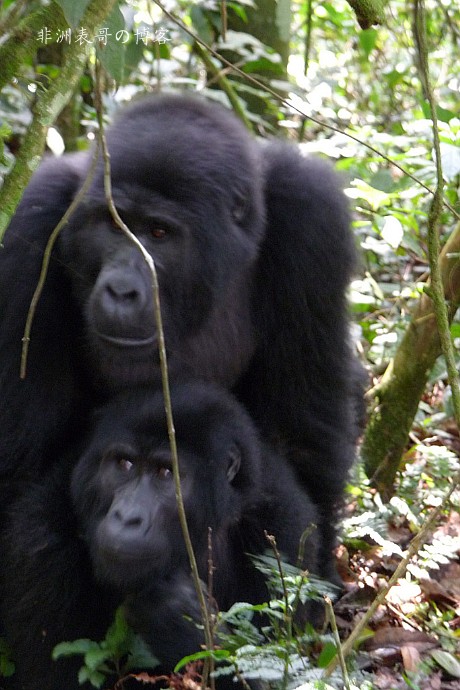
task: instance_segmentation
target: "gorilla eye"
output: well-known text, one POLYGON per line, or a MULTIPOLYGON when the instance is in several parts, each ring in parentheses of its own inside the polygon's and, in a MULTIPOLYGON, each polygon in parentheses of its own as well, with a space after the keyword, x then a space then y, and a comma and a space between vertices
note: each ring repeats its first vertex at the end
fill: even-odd
POLYGON ((158 468, 157 469, 157 475, 160 479, 165 480, 169 480, 173 478, 173 474, 171 468, 166 466, 162 466, 158 468))
POLYGON ((167 230, 163 227, 156 227, 151 230, 151 234, 154 239, 163 239, 167 234, 167 230))
POLYGON ((133 467, 133 462, 123 457, 121 457, 118 461, 118 465, 121 470, 126 473, 130 472, 130 471, 133 467))
POLYGON ((236 198, 234 204, 232 211, 232 217, 235 222, 241 222, 245 216, 247 211, 248 205, 248 199, 246 195, 239 194, 236 198))

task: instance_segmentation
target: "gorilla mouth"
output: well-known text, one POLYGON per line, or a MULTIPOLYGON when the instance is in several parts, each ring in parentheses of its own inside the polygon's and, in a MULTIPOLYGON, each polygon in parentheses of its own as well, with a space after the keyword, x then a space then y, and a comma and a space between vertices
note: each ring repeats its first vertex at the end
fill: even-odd
POLYGON ((145 338, 141 338, 121 336, 113 336, 97 331, 96 334, 101 340, 117 347, 124 348, 140 348, 152 345, 156 343, 156 334, 153 334, 145 338))
POLYGON ((150 552, 142 553, 142 547, 138 548, 137 549, 135 544, 125 546, 115 545, 112 547, 106 545, 100 548, 100 554, 99 559, 102 562, 109 562, 113 565, 118 563, 119 565, 134 563, 140 565, 145 563, 150 565, 152 562, 152 555, 150 552))

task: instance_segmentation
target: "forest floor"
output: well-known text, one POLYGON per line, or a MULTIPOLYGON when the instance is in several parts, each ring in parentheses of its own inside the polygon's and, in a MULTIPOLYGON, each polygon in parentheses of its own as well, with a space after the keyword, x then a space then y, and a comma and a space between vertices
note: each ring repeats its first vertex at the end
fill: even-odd
MULTIPOLYGON (((405 575, 390 590, 367 627, 367 632, 357 651, 357 666, 371 673, 374 690, 460 690, 460 493, 459 488, 443 511, 434 532, 430 533, 405 575)), ((401 473, 392 512, 382 505, 382 517, 384 540, 380 541, 370 529, 364 530, 357 548, 347 542, 337 550, 340 574, 345 584, 345 592, 334 607, 341 639, 346 639, 369 608, 370 604, 392 575, 408 545, 431 511, 442 502, 460 455, 460 442, 457 428, 447 420, 428 435, 419 429, 408 454, 409 462, 401 473), (433 458, 427 462, 426 451, 433 452, 433 458), (442 462, 449 463, 441 470, 442 462)), ((363 506, 359 499, 348 504, 348 515, 363 514, 363 506)), ((370 520, 378 518, 378 503, 374 503, 370 520)))
MULTIPOLYGON (((359 647, 357 663, 361 669, 371 673, 375 690, 460 690, 460 663, 457 658, 460 647, 460 560, 446 560, 446 563, 429 570, 422 579, 403 578, 391 589, 369 624, 367 637, 359 647)), ((356 552, 350 556, 344 546, 339 549, 341 573, 347 590, 334 607, 338 628, 343 639, 347 638, 360 618, 364 615, 378 592, 391 576, 397 564, 397 558, 385 554, 380 546, 372 546, 366 553, 356 552)), ((436 532, 448 535, 460 540, 460 515, 452 511, 436 532)), ((404 549, 411 534, 407 526, 402 525, 393 528, 388 536, 404 549)))

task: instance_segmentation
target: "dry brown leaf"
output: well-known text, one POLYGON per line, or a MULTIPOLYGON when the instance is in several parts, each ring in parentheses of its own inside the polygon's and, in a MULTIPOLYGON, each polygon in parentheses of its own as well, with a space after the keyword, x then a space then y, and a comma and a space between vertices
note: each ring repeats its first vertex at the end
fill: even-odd
POLYGON ((405 645, 401 647, 401 655, 405 671, 408 672, 415 672, 419 666, 421 658, 418 650, 416 647, 409 645, 405 645))
POLYGON ((436 639, 423 632, 410 630, 406 630, 400 627, 385 626, 378 629, 373 637, 364 642, 363 647, 368 650, 390 647, 399 649, 403 646, 412 646, 416 648, 421 652, 438 646, 436 639))

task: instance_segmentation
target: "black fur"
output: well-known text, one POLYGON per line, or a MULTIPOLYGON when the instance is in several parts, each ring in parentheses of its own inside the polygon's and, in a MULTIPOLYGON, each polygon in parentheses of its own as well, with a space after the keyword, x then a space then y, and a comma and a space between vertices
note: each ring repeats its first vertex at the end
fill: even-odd
MULTIPOLYGON (((355 261, 347 205, 331 168, 317 160, 302 158, 294 148, 276 143, 262 146, 253 140, 230 112, 199 99, 183 96, 165 96, 145 99, 125 109, 107 132, 112 168, 113 197, 121 215, 154 258, 158 270, 171 378, 193 375, 234 390, 268 439, 283 445, 319 511, 321 541, 320 572, 333 576, 331 552, 334 545, 336 512, 353 455, 357 433, 355 367, 349 344, 345 290, 355 261)), ((101 163, 86 199, 59 236, 32 330, 26 380, 19 380, 21 340, 32 293, 36 284, 47 239, 81 184, 90 156, 85 154, 45 162, 36 174, 7 233, 0 255, 0 504, 5 507, 26 481, 40 475, 85 428, 88 401, 103 401, 120 389, 143 383, 160 388, 158 361, 149 272, 139 253, 113 224, 104 197, 101 163)))
MULTIPOLYGON (((189 563, 178 517, 162 394, 143 390, 119 395, 99 412, 88 439, 82 442, 82 450, 69 481, 74 458, 58 463, 50 475, 28 489, 9 512, 2 545, 3 600, 1 614, 15 655, 16 671, 6 687, 24 690, 77 690, 77 662, 66 660, 51 663, 50 653, 57 642, 79 638, 102 639, 118 604, 124 600, 129 620, 169 672, 183 655, 199 651, 204 635, 184 614, 200 621, 198 601, 191 579, 189 563)), ((212 529, 213 595, 220 609, 227 609, 236 601, 260 603, 268 599, 263 576, 254 568, 247 554, 262 554, 269 548, 263 530, 275 536, 282 557, 295 564, 303 531, 317 521, 315 510, 284 458, 262 446, 250 418, 233 398, 210 384, 189 383, 171 389, 183 495, 191 538, 203 582, 208 583, 208 528, 212 529)), ((317 535, 314 529, 306 544, 303 567, 316 570, 317 535)))

